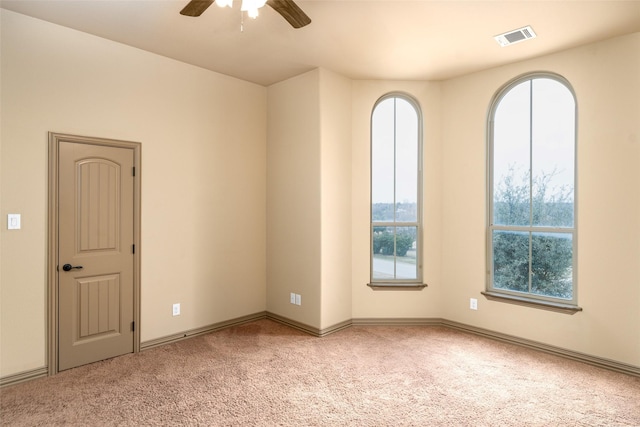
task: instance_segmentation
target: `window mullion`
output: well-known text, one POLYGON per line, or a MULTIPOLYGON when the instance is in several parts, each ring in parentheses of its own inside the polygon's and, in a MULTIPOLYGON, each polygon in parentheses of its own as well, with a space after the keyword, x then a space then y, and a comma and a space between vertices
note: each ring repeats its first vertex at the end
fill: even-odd
POLYGON ((528 288, 528 292, 531 293, 532 289, 533 271, 532 267, 533 249, 532 239, 533 217, 533 126, 533 78, 529 82, 529 228, 530 226, 529 235, 529 267, 528 288))
POLYGON ((393 153, 394 157, 393 162, 394 171, 393 196, 393 219, 394 225, 393 229, 394 245, 394 279, 397 279, 397 100, 398 99, 394 98, 393 119, 393 131, 394 129, 393 138, 393 153))

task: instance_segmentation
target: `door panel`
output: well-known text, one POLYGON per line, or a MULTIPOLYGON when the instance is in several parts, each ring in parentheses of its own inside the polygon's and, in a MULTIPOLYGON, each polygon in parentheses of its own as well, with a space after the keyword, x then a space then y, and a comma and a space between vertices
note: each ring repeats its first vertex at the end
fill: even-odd
POLYGON ((77 326, 78 335, 74 344, 84 340, 105 337, 105 335, 119 334, 121 332, 120 325, 120 286, 119 275, 108 275, 76 280, 77 287, 76 292, 78 297, 77 326))
POLYGON ((134 336, 132 325, 134 318, 134 257, 133 253, 134 231, 134 179, 133 175, 134 155, 133 149, 69 142, 59 142, 59 184, 58 224, 59 246, 58 273, 59 277, 58 300, 58 369, 62 370, 134 351, 134 336), (64 263, 74 267, 68 271, 63 270, 64 263))
POLYGON ((119 233, 120 225, 118 216, 120 193, 119 177, 121 173, 121 169, 119 165, 103 159, 89 159, 77 163, 79 201, 78 205, 79 237, 78 247, 80 252, 87 252, 99 250, 119 250, 119 233))

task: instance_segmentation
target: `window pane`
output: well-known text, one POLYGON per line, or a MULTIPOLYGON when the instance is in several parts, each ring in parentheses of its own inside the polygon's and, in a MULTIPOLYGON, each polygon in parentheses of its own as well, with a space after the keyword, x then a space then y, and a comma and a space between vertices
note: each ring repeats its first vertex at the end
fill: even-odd
POLYGON ((532 292, 538 294, 559 298, 572 299, 573 287, 573 260, 572 251, 573 247, 572 234, 568 233, 532 233, 532 292))
POLYGON ((413 280, 417 279, 417 264, 416 259, 417 237, 417 227, 374 227, 372 239, 373 257, 373 279, 396 279, 413 280))
POLYGON ((401 99, 396 99, 396 106, 396 221, 413 222, 417 222, 418 178, 418 119, 416 110, 408 101, 401 99))
POLYGON ((521 225, 525 226, 530 224, 530 116, 530 81, 519 84, 511 89, 501 100, 495 112, 493 135, 493 224, 498 225, 521 225))
POLYGON ((372 245, 373 255, 372 259, 373 267, 373 279, 395 279, 394 239, 394 227, 373 227, 372 245))
POLYGON ((493 267, 494 287, 523 292, 529 292, 529 232, 502 231, 494 230, 492 238, 493 240, 493 267))
POLYGON ((532 105, 532 156, 533 190, 532 195, 533 225, 542 226, 557 226, 572 227, 574 219, 574 160, 575 126, 575 102, 572 94, 564 85, 554 79, 540 79, 533 80, 532 105))
POLYGON ((394 99, 390 98, 380 102, 376 107, 372 117, 372 183, 372 220, 390 222, 394 221, 394 198, 395 158, 394 154, 395 140, 395 112, 394 99))
POLYGON ((417 240, 416 242, 417 231, 417 227, 398 227, 396 237, 396 279, 417 279, 417 271, 416 254, 417 240))

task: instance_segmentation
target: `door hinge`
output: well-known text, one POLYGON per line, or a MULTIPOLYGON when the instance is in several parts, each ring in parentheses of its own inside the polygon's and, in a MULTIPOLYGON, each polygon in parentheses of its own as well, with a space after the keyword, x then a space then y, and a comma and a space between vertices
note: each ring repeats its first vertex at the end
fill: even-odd
POLYGON ((136 177, 134 176, 136 176, 136 172, 135 167, 136 166, 132 167, 132 176, 136 177))
POLYGON ((132 253, 135 254, 135 244, 133 244, 132 247, 132 253))
POLYGON ((134 332, 135 332, 135 321, 132 321, 131 326, 131 331, 134 332))

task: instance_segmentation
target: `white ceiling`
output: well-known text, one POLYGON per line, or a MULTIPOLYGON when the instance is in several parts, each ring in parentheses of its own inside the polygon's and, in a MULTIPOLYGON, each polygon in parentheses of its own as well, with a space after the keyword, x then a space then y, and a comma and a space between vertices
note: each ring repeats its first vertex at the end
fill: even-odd
POLYGON ((242 33, 239 2, 235 0, 233 9, 212 6, 196 19, 178 14, 189 0, 0 0, 0 7, 102 37, 255 83, 269 85, 317 67, 322 67, 354 79, 440 80, 621 35, 640 31, 640 0, 558 1, 411 0, 299 0, 295 1, 313 21, 303 29, 294 29, 270 7, 264 7, 256 20, 245 18, 242 33), (539 37, 501 49, 492 36, 530 24, 539 37))

